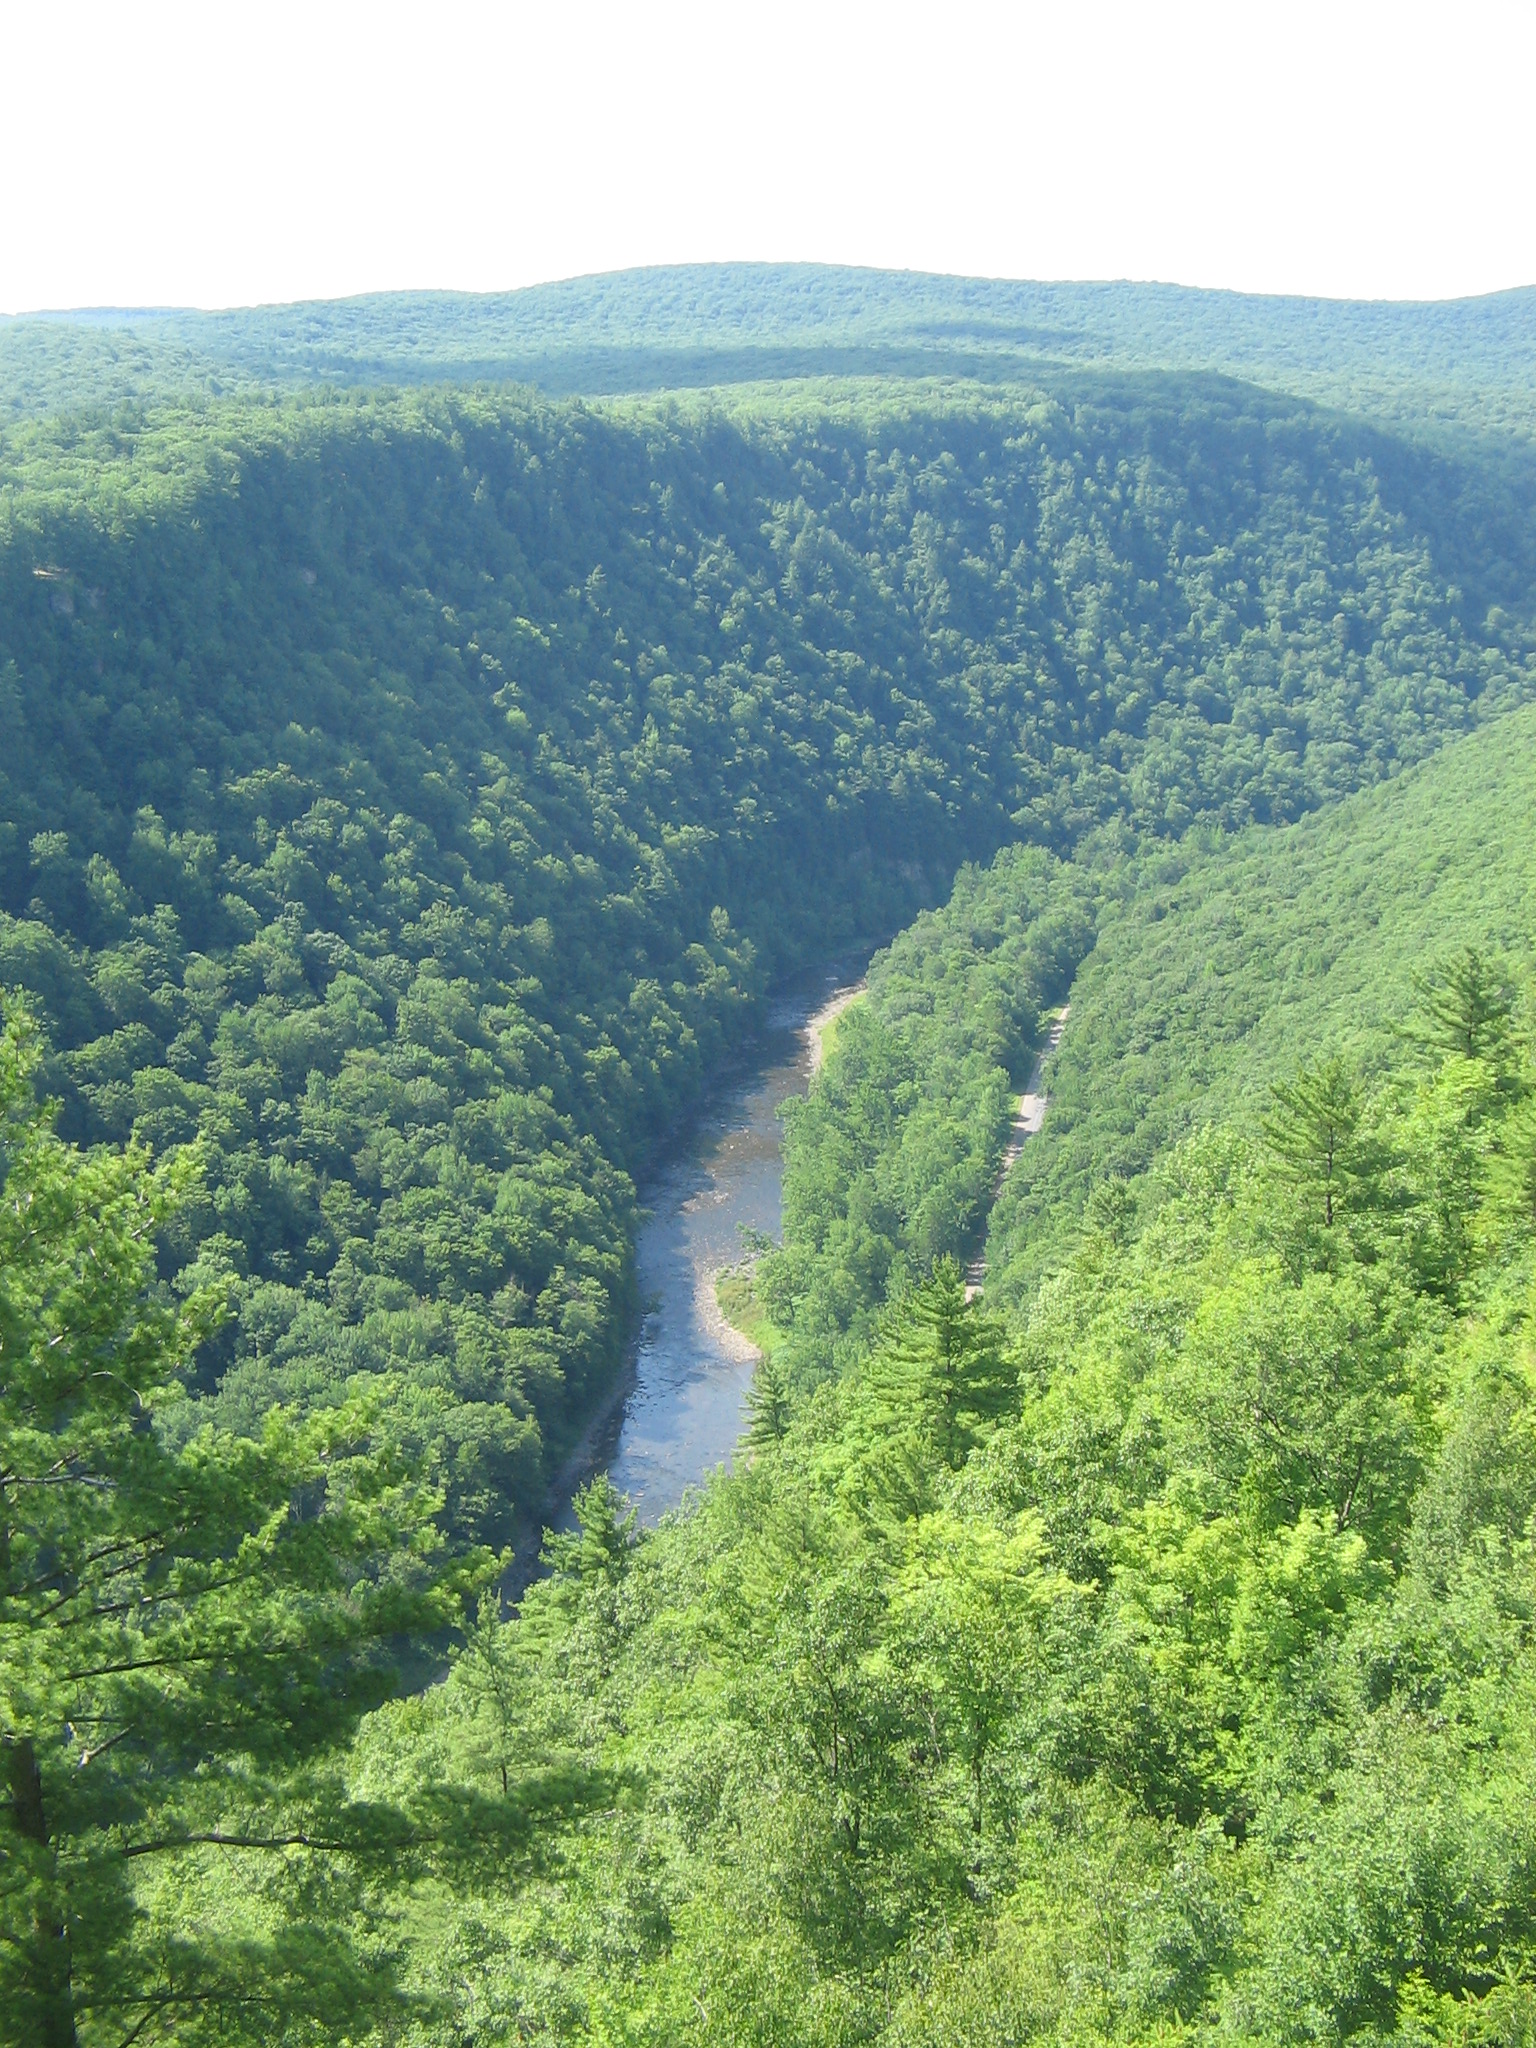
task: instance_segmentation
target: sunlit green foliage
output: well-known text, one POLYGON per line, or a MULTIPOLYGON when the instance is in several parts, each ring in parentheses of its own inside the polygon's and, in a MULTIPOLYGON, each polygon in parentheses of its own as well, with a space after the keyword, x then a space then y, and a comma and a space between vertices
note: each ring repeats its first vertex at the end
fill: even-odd
POLYGON ((377 1878, 417 1846, 421 1814, 363 1807, 345 1797, 337 1757, 362 1715, 393 1689, 392 1647, 457 1619, 456 1588, 430 1576, 438 1501, 362 1410, 295 1419, 273 1412, 254 1442, 199 1430, 178 1449, 162 1426, 183 1393, 177 1377, 219 1306, 207 1293, 176 1307, 154 1297, 154 1238, 191 1190, 193 1156, 153 1171, 141 1152, 81 1154, 54 1137, 32 1094, 36 1046, 24 1017, 12 1018, 0 1045, 0 1746, 6 1796, 0 1848, 0 2035, 49 2047, 140 2038, 203 2041, 317 2040, 320 2014, 347 2026, 398 2002, 391 1954, 375 1933, 352 1940, 336 1903, 377 1895, 377 1878))
POLYGON ((1074 1238, 1091 1189, 1113 1175, 1136 1175, 1193 1123, 1238 1116, 1253 1129, 1271 1112, 1270 1083, 1288 1083, 1327 1046, 1346 1052, 1368 1074, 1399 1063, 1407 1046, 1487 1053, 1497 1071, 1508 1006, 1530 969, 1536 842, 1518 821, 1536 814, 1536 723, 1524 711, 1397 781, 1288 830, 1188 848, 1102 880, 1095 941, 1073 985, 1071 1022, 1047 1078, 1052 1104, 1042 1137, 1028 1148, 994 1211, 987 1254, 995 1291, 1021 1301, 1074 1238))
POLYGON ((1528 2041, 1536 2029, 1531 1546, 1536 1508, 1536 1066, 1525 986, 1532 928, 1533 489, 1520 446, 1476 447, 1463 430, 1530 421, 1526 298, 1432 315, 1249 306, 1118 287, 1049 290, 746 271, 574 285, 510 304, 420 303, 0 335, 0 986, 28 990, 45 1036, 7 995, 0 1251, 0 2036, 30 2043, 717 2044, 1528 2041), (510 1538, 612 1374, 632 1311, 636 1178, 785 967, 908 920, 949 893, 879 955, 810 1095, 788 1115, 784 1242, 757 1258, 749 1307, 770 1341, 738 1461, 684 1516, 645 1536, 606 1478, 585 1486, 512 1614, 472 1544, 510 1538), (876 367, 912 381, 583 407, 484 391, 371 396, 314 388, 518 365, 571 390, 876 367), (994 1210, 984 1297, 966 1299, 1012 1113, 1052 1009, 1072 997, 1047 1119, 994 1210), (1165 363, 1274 370, 1292 396, 1147 371, 1165 363), (1369 390, 1402 431, 1320 413, 1295 396, 1369 390), (1011 382, 1048 352, 1099 365, 1011 382), (382 1706, 405 1648, 418 1691, 382 1706))
MULTIPOLYGON (((612 1541, 613 1503, 595 1501, 493 1647, 518 1682, 518 1740, 530 1766, 560 1751, 628 1787, 601 1826, 560 1832, 536 1881, 453 1903, 478 1943, 445 1959, 427 1935, 444 1905, 423 1895, 413 1980, 451 1998, 473 2038, 795 2043, 1199 2040, 1460 2042, 1522 2039, 1530 2021, 1536 1797, 1526 1725, 1536 1674, 1526 1627, 1536 1489, 1536 1233, 1479 1234, 1491 1169, 1479 1167, 1461 1193, 1454 1307, 1418 1254, 1452 1121, 1494 1160, 1536 1089, 1531 1044, 1520 1037, 1503 1065, 1424 1051, 1378 1084, 1349 1082, 1378 1171, 1352 1180, 1329 1228, 1279 1136, 1209 1130, 1182 1141, 1042 1289, 996 1370, 1000 1334, 943 1263, 885 1318, 866 1353, 681 1521, 633 1545, 612 1541)), ((441 1692, 375 1722, 361 1753, 367 1771, 426 1752, 466 1783, 483 1782, 484 1691, 470 1650, 441 1692)), ((1288 1093, 1341 1093, 1327 1053, 1288 1093)))
MULTIPOLYGON (((237 1315, 196 1367, 221 1423, 253 1432, 270 1404, 382 1400, 403 1438, 432 1454, 455 1529, 499 1544, 543 1495, 549 1439, 568 1441, 617 1359, 630 1306, 635 1171, 726 1045, 748 1027, 765 975, 815 950, 901 922, 967 858, 1018 834, 1064 850, 1115 820, 1151 836, 1292 814, 1395 769, 1528 688, 1529 647, 1506 588, 1529 590, 1529 570, 1468 550, 1464 496, 1478 480, 1259 394, 1168 386, 1012 396, 876 393, 763 408, 564 409, 489 397, 323 400, 31 429, 0 460, 0 980, 27 988, 47 1027, 66 1132, 80 1140, 202 1146, 206 1177, 163 1246, 163 1276, 181 1291, 234 1272, 237 1315)), ((841 1160, 792 1243, 831 1233, 856 1290, 786 1267, 772 1299, 804 1340, 785 1370, 810 1378, 905 1274, 965 1248, 989 1194, 1009 1084, 1085 941, 1069 884, 1062 910, 981 988, 959 958, 944 1002, 975 1010, 975 1040, 931 1067, 921 1020, 872 1003, 840 1034, 839 1084, 901 1106, 906 1149, 895 1168, 841 1160)))
MULTIPOLYGON (((618 1575, 580 1569, 574 1536, 497 1641, 521 1673, 525 1756, 575 1755, 628 1785, 608 1826, 566 1835, 542 1879, 450 1910, 495 1937, 447 1962, 418 1946, 414 1965, 484 2039, 504 2026, 579 2041, 929 2042, 1210 2040, 1468 2042, 1525 2039, 1535 2002, 1528 1977, 1536 1800, 1523 1728, 1535 1676, 1525 1628, 1535 1490, 1536 1060, 1518 988, 1528 960, 1524 716, 1320 829, 1309 870, 1288 833, 1198 855, 1271 912, 1277 1001, 1314 1004, 1312 1029, 1285 1041, 1198 1034, 1213 1011, 1185 1011, 1180 1026, 1224 1082, 1232 1124, 1165 1139, 1150 1175, 1101 1177, 1050 1277, 1005 1326, 963 1298, 958 1269, 935 1250, 869 1282, 826 1235, 799 1269, 861 1301, 862 1318, 788 1391, 775 1344, 743 1465, 684 1520, 625 1550, 618 1575), (1382 891, 1331 975, 1289 960, 1286 931, 1317 932, 1306 890, 1382 891), (1468 828, 1451 790, 1482 789, 1487 855, 1464 877, 1445 858, 1468 828), (1421 863, 1436 889, 1402 889, 1402 863, 1421 863)), ((1137 874, 1111 858, 1064 878, 1042 855, 1012 855, 975 874, 878 964, 791 1134, 785 1250, 760 1262, 759 1290, 792 1265, 819 1195, 890 1177, 917 1129, 958 1144, 975 1112, 966 1090, 862 1088, 842 1065, 914 1034, 908 1079, 966 1051, 970 1023, 995 1060, 1027 1056, 1053 940, 1136 910, 1137 874)), ((466 1756, 463 1678, 372 1728, 391 1758, 466 1756)))

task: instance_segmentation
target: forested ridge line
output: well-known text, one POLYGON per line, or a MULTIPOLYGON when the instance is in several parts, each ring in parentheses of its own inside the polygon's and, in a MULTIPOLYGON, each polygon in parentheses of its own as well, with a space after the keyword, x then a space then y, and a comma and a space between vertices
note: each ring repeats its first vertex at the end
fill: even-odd
POLYGON ((53 1046, 47 1073, 71 1136, 201 1148, 205 1178, 162 1251, 173 1289, 233 1274, 238 1314, 197 1368, 219 1416, 250 1429, 275 1399, 310 1407, 368 1388, 440 1463, 455 1528, 499 1541, 542 1483, 545 1438, 569 1431, 617 1357, 628 1307, 635 1171, 777 971, 857 930, 896 926, 965 860, 1017 836, 1065 851, 1091 830, 1158 836, 1295 815, 1412 761, 1531 688, 1529 538, 1498 483, 1251 390, 1109 381, 1090 398, 864 391, 772 406, 576 407, 477 395, 325 400, 13 434, 0 487, 0 979, 29 991, 53 1046))
POLYGON ((206 314, 174 309, 0 319, 0 422, 158 398, 381 384, 527 382, 551 393, 617 393, 835 376, 966 377, 1029 386, 1064 368, 1216 372, 1391 421, 1401 433, 1452 443, 1480 437, 1485 459, 1509 436, 1528 443, 1536 426, 1530 368, 1536 328, 1536 295, 1522 290, 1433 304, 1312 300, 1132 283, 1050 284, 792 264, 715 264, 598 275, 501 294, 401 293, 206 314))

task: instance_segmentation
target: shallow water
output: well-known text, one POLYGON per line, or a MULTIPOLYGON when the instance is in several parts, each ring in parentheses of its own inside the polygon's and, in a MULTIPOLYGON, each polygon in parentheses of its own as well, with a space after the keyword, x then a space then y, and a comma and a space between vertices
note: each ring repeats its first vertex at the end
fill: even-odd
POLYGON ((815 1021, 852 985, 845 966, 776 1001, 750 1067, 720 1089, 680 1157, 643 1191, 648 1214, 637 1244, 638 1285, 643 1306, 627 1397, 594 1461, 635 1504, 642 1524, 652 1525, 718 1464, 729 1461, 745 1425, 744 1406, 757 1354, 720 1316, 715 1299, 715 1276, 743 1256, 742 1226, 777 1237, 780 1228, 782 1183, 780 1104, 806 1090, 813 1065, 815 1021))

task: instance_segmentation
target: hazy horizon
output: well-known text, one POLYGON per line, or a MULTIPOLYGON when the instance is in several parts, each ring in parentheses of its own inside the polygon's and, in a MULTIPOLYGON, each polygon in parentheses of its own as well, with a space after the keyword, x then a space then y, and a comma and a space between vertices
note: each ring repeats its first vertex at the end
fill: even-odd
POLYGON ((557 11, 456 0, 434 9, 234 5, 213 15, 173 0, 125 16, 91 0, 12 21, 7 49, 17 92, 0 146, 12 203, 0 247, 0 305, 6 312, 247 308, 409 291, 499 292, 646 267, 785 260, 1020 281, 1151 280, 1265 296, 1424 302, 1485 295, 1536 281, 1536 222, 1522 92, 1536 60, 1536 16, 1504 0, 1440 14, 1380 6, 1229 9, 1194 0, 1146 11, 1115 0, 1069 10, 975 0, 943 16, 796 0, 718 11, 684 0, 641 12, 591 2, 557 11))
POLYGON ((626 265, 543 277, 510 286, 457 287, 428 284, 393 286, 290 298, 251 299, 212 307, 191 302, 108 302, 49 305, 0 312, 0 320, 16 322, 32 319, 101 320, 190 315, 205 317, 397 298, 507 298, 591 282, 711 269, 816 270, 1046 289, 1087 290, 1127 288, 1279 302, 1402 307, 1448 305, 1511 297, 1536 289, 1536 271, 1529 280, 1480 290, 1421 297, 1261 290, 1225 285, 1193 285, 1167 278, 1130 276, 1072 277, 934 270, 927 268, 788 258, 780 260, 723 257, 711 259, 626 265))

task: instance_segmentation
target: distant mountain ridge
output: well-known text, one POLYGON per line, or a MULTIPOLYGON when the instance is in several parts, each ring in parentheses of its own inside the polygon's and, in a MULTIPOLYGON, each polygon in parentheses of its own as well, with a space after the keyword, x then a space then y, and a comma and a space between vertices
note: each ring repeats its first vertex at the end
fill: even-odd
POLYGON ((25 316, 0 322, 0 420, 33 418, 80 406, 308 384, 528 383, 550 392, 604 394, 830 376, 959 377, 1006 382, 1031 379, 1043 365, 1215 372, 1415 424, 1536 433, 1536 287, 1441 303, 1330 301, 1134 283, 1034 283, 802 264, 717 264, 620 271, 498 293, 406 292, 208 313, 176 309, 102 309, 25 316))

